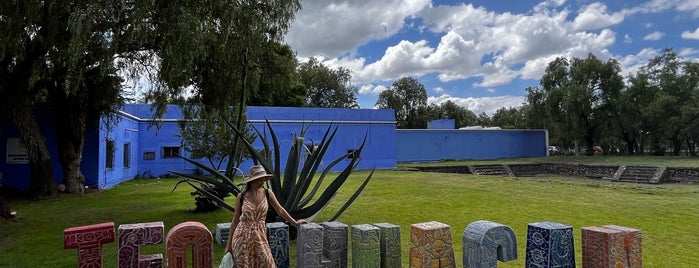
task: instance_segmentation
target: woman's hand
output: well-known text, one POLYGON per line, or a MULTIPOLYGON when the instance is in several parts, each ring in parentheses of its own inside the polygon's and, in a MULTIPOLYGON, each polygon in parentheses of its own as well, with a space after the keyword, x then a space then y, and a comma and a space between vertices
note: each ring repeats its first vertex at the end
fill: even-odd
POLYGON ((298 219, 300 220, 296 220, 294 224, 297 227, 302 224, 306 224, 308 223, 307 220, 303 219, 298 219))

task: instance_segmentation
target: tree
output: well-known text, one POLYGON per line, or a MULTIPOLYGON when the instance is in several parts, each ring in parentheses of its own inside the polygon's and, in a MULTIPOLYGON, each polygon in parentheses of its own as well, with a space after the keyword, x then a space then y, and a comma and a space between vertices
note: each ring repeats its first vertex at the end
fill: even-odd
POLYGON ((299 82, 298 75, 296 71, 298 64, 295 53, 289 45, 281 44, 277 43, 272 46, 272 50, 262 56, 260 67, 260 78, 257 86, 252 86, 252 91, 249 96, 248 105, 255 106, 272 106, 295 107, 301 107, 306 105, 306 96, 307 94, 305 86, 299 82))
POLYGON ((391 88, 381 92, 376 103, 375 107, 385 109, 387 108, 394 109, 397 123, 397 128, 405 129, 416 128, 426 128, 426 121, 419 119, 419 112, 421 108, 426 108, 427 96, 425 87, 414 78, 410 77, 403 77, 392 84, 391 88))
POLYGON ((644 125, 650 133, 655 152, 661 155, 664 151, 663 140, 668 140, 672 145, 673 155, 679 155, 684 141, 692 140, 692 133, 696 132, 693 128, 699 118, 699 114, 697 110, 697 93, 699 86, 699 63, 689 61, 681 58, 671 49, 664 49, 661 54, 649 60, 647 64, 643 66, 636 76, 632 77, 632 86, 643 92, 650 99, 643 111, 644 125))
POLYGON ((619 75, 620 67, 617 61, 613 59, 603 62, 590 53, 586 59, 575 58, 570 62, 564 58, 557 58, 549 64, 540 82, 542 86, 543 100, 547 116, 553 124, 557 125, 556 129, 560 131, 562 136, 585 141, 587 148, 586 153, 592 156, 594 143, 599 134, 600 126, 612 116, 612 105, 617 98, 623 86, 623 78, 619 75))
POLYGON ((348 69, 341 67, 337 69, 331 69, 323 64, 312 56, 308 61, 302 64, 298 68, 299 81, 307 88, 307 105, 313 107, 350 108, 359 108, 356 99, 357 89, 351 82, 351 75, 348 69))
POLYGON ((468 126, 476 124, 477 118, 475 114, 471 111, 463 107, 456 104, 450 100, 448 100, 433 108, 437 110, 437 118, 442 119, 454 119, 455 124, 455 128, 459 128, 468 126))
POLYGON ((260 2, 215 0, 202 2, 140 1, 115 2, 103 1, 11 1, 0 2, 0 46, 2 53, 0 57, 0 94, 9 114, 16 114, 13 118, 30 158, 31 192, 55 192, 55 184, 44 139, 34 126, 38 125, 31 114, 31 107, 41 103, 49 104, 52 114, 66 116, 56 120, 59 156, 63 169, 65 183, 69 192, 83 192, 83 177, 79 170, 86 126, 98 122, 98 117, 110 113, 113 106, 123 102, 120 74, 132 78, 147 75, 153 82, 145 98, 157 104, 156 116, 161 116, 168 102, 190 91, 204 104, 216 109, 229 106, 237 99, 238 118, 242 120, 250 72, 258 70, 261 56, 283 36, 300 5, 299 0, 284 0, 260 2))
POLYGON ((477 120, 478 125, 484 126, 484 127, 488 126, 492 126, 492 121, 489 116, 484 112, 482 112, 478 115, 477 120))
POLYGON ((504 129, 520 129, 525 128, 525 120, 523 108, 521 107, 517 108, 513 107, 506 108, 500 107, 491 118, 493 126, 498 126, 504 129))
POLYGON ((72 192, 82 192, 84 178, 79 169, 84 143, 83 137, 86 127, 91 124, 95 127, 98 119, 112 109, 112 105, 122 101, 119 91, 121 79, 115 74, 114 59, 115 48, 109 44, 112 31, 108 25, 101 24, 105 18, 102 7, 95 3, 85 3, 33 1, 3 1, 0 5, 0 17, 3 21, 0 31, 0 45, 3 49, 0 56, 1 98, 8 114, 13 114, 13 120, 30 159, 30 186, 27 194, 35 195, 56 193, 55 179, 44 140, 31 109, 45 103, 54 117, 59 156, 67 191, 72 192))

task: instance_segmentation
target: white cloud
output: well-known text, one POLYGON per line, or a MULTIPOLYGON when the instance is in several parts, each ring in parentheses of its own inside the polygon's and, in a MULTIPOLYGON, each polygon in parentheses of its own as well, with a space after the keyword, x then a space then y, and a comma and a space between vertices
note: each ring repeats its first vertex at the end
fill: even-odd
POLYGON ((699 1, 680 1, 677 6, 676 9, 679 11, 692 13, 694 18, 695 18, 699 17, 699 1))
POLYGON ((595 2, 582 8, 578 13, 572 24, 574 30, 578 31, 599 29, 620 23, 624 20, 624 14, 621 12, 610 14, 607 13, 607 7, 604 3, 595 2))
POLYGON ((428 104, 440 104, 446 101, 450 101, 473 112, 477 115, 483 112, 491 116, 500 108, 520 107, 525 101, 527 97, 517 96, 503 96, 493 97, 471 98, 473 97, 465 98, 454 97, 447 94, 434 97, 428 97, 428 104))
POLYGON ((694 39, 699 40, 699 26, 695 31, 691 32, 690 31, 686 31, 682 32, 681 37, 685 39, 694 39))
POLYGON ((635 73, 643 66, 647 64, 650 59, 658 55, 658 51, 654 49, 646 48, 634 55, 629 55, 618 58, 621 68, 621 75, 626 77, 630 74, 635 73))
POLYGON ((643 38, 643 40, 650 41, 656 41, 662 39, 662 38, 664 35, 664 33, 659 31, 655 31, 647 35, 643 38))
POLYGON ((354 52, 356 48, 372 40, 380 40, 393 35, 403 28, 405 18, 410 17, 430 4, 430 0, 394 0, 376 1, 368 0, 348 1, 334 0, 330 1, 322 0, 303 0, 303 5, 285 39, 286 43, 290 44, 297 52, 299 56, 306 56, 321 55, 331 57, 337 57, 349 52, 354 52))
MULTIPOLYGON (((651 0, 640 3, 625 3, 626 9, 615 10, 600 1, 541 0, 526 13, 498 12, 465 3, 435 6, 428 0, 401 1, 397 0, 377 1, 309 0, 303 2, 303 9, 299 14, 286 40, 301 57, 323 56, 323 63, 332 68, 343 67, 351 71, 353 82, 360 85, 359 95, 374 95, 386 89, 386 84, 405 76, 410 76, 422 81, 429 78, 433 84, 429 93, 440 94, 445 92, 440 85, 447 82, 489 90, 505 91, 502 86, 518 80, 539 80, 549 62, 557 57, 584 58, 591 53, 604 60, 614 57, 620 61, 624 76, 646 63, 650 54, 657 53, 657 48, 646 48, 633 55, 627 55, 620 47, 641 39, 637 32, 625 32, 629 25, 623 25, 633 15, 667 12, 669 20, 687 19, 687 15, 671 17, 674 11, 695 13, 699 8, 699 1, 667 0, 651 0), (383 47, 377 50, 372 47, 378 39, 383 47), (617 34, 623 43, 617 45, 617 34), (370 54, 356 55, 369 50, 370 54)), ((638 30, 653 31, 662 25, 641 19, 634 27, 638 30), (644 26, 654 30, 644 30, 644 26)), ((459 100, 471 107, 485 107, 488 98, 459 100)), ((657 40, 676 33, 657 31, 644 37, 645 40, 657 40)), ((693 31, 685 31, 681 36, 686 39, 699 39, 699 28, 693 31)), ((513 106, 518 106, 523 100, 518 100, 513 106)))
POLYGON ((365 94, 378 95, 383 91, 388 89, 387 87, 382 85, 365 84, 360 87, 359 86, 358 93, 361 94, 365 94))
POLYGON ((561 6, 567 1, 565 0, 547 0, 545 1, 540 3, 535 6, 532 10, 537 13, 541 13, 546 12, 551 9, 553 9, 561 6))
POLYGON ((414 43, 409 41, 404 40, 395 46, 387 48, 383 57, 379 60, 373 63, 366 65, 358 74, 362 79, 371 80, 390 80, 404 76, 420 76, 429 72, 425 67, 425 63, 426 59, 434 50, 427 45, 427 41, 423 40, 414 43))
POLYGON ((684 48, 677 52, 678 55, 682 57, 689 58, 695 57, 698 53, 699 55, 699 50, 698 50, 694 48, 684 48))

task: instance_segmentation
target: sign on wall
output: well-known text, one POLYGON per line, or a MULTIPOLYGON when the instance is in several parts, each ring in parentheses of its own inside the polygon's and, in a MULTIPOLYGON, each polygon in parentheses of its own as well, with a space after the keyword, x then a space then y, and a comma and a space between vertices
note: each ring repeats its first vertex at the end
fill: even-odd
POLYGON ((21 143, 19 138, 7 138, 6 163, 9 164, 29 164, 29 158, 26 150, 21 143))

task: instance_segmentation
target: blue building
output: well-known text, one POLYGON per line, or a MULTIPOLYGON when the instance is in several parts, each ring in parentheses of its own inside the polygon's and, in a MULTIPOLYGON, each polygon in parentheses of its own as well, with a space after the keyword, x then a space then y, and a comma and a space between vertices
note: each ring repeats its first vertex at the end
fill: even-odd
MULTIPOLYGON (((85 186, 100 188, 108 188, 126 180, 139 176, 165 176, 170 171, 189 173, 196 173, 196 167, 177 157, 178 154, 189 157, 191 153, 184 151, 177 123, 183 114, 177 105, 168 106, 165 115, 160 119, 154 119, 150 104, 132 104, 125 105, 119 113, 120 121, 110 132, 103 129, 87 129, 81 170, 86 179, 85 186), (154 120, 159 121, 160 127, 153 126, 154 120)), ((259 129, 264 128, 265 120, 269 120, 280 141, 282 152, 287 152, 291 145, 294 135, 300 133, 302 127, 310 125, 304 137, 311 143, 320 141, 329 125, 337 126, 338 130, 333 142, 325 155, 326 164, 359 147, 366 136, 367 140, 357 169, 384 169, 396 167, 395 144, 395 123, 393 110, 320 108, 262 107, 247 107, 248 121, 259 129)), ((8 126, 1 128, 6 142, 0 144, 0 150, 6 153, 0 164, 2 175, 2 186, 19 189, 26 189, 29 184, 29 174, 28 159, 21 147, 17 132, 8 126)), ((39 121, 47 141, 52 158, 57 183, 63 183, 61 167, 58 161, 55 136, 53 136, 53 126, 47 113, 39 111, 39 121)), ((249 165, 243 165, 243 171, 249 165)), ((339 165, 335 168, 340 168, 345 166, 339 165)))
MULTIPOLYGON (((304 137, 310 143, 320 141, 329 125, 338 126, 338 131, 331 146, 326 153, 324 161, 328 163, 359 147, 366 136, 366 143, 357 169, 393 169, 398 162, 424 162, 444 160, 487 159, 546 156, 547 150, 547 134, 545 130, 499 130, 475 131, 448 129, 408 130, 397 130, 393 110, 385 109, 300 108, 295 107, 247 107, 247 121, 260 129, 264 128, 265 120, 269 120, 281 143, 282 157, 287 153, 295 134, 299 134, 303 126, 311 125, 304 137)), ((137 176, 154 177, 167 175, 169 170, 187 173, 197 172, 195 166, 177 157, 178 154, 189 157, 190 153, 184 150, 177 123, 183 116, 178 106, 170 105, 162 119, 154 119, 150 104, 128 104, 117 113, 120 119, 115 127, 108 131, 103 128, 86 130, 85 142, 81 170, 86 179, 85 186, 97 188, 108 188, 137 176), (153 126, 154 120, 158 121, 159 127, 153 126)), ((5 152, 0 158, 1 183, 3 187, 26 189, 29 184, 29 174, 28 159, 20 144, 17 132, 11 126, 1 126, 0 135, 6 142, 0 143, 0 151, 5 152)), ((51 117, 47 112, 38 111, 37 116, 51 154, 57 183, 63 182, 51 117)), ((251 163, 246 163, 242 167, 245 171, 251 163)))

